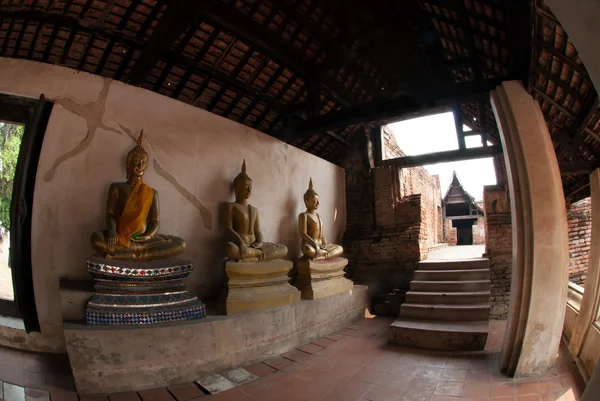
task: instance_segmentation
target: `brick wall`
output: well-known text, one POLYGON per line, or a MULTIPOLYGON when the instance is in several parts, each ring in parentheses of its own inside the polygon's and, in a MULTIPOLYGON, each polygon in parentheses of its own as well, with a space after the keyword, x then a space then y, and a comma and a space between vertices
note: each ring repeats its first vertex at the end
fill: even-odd
POLYGON ((569 256, 570 260, 569 269, 569 280, 580 285, 584 285, 588 266, 588 260, 591 238, 591 198, 589 197, 571 204, 567 208, 567 212, 569 232, 569 256))
POLYGON ((486 218, 483 216, 479 216, 476 223, 473 226, 473 245, 484 245, 486 242, 486 218))
POLYGON ((346 256, 349 260, 349 276, 357 283, 369 285, 371 297, 389 293, 396 289, 402 293, 408 290, 410 282, 419 261, 424 258, 431 247, 435 245, 442 236, 441 205, 441 195, 438 176, 432 177, 422 167, 400 170, 394 167, 374 167, 373 143, 376 135, 381 135, 382 155, 385 158, 404 156, 390 131, 374 129, 357 135, 347 154, 345 163, 347 182, 347 225, 343 242, 346 256))
MULTIPOLYGON (((390 174, 399 176, 392 177, 393 183, 390 187, 386 187, 385 191, 391 190, 395 194, 391 197, 396 201, 410 195, 421 194, 421 229, 419 238, 421 254, 421 259, 426 259, 429 250, 443 241, 442 213, 441 194, 439 176, 429 174, 423 166, 401 169, 391 168, 390 174)), ((382 127, 382 153, 383 159, 402 157, 406 155, 399 147, 391 130, 386 127, 382 127)), ((377 182, 375 187, 380 188, 377 182)), ((387 216, 382 216, 383 220, 387 216)))
POLYGON ((512 230, 509 197, 506 186, 485 186, 484 191, 484 211, 486 215, 486 254, 490 261, 491 297, 491 304, 490 319, 501 320, 506 320, 508 313, 508 307, 510 300, 512 269, 512 230))

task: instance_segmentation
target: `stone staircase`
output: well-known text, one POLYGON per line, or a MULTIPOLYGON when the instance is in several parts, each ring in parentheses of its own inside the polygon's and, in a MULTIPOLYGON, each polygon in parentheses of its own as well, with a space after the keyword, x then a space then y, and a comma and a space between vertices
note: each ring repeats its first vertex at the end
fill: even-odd
POLYGON ((437 349, 454 350, 483 350, 487 339, 490 308, 490 278, 489 261, 486 257, 459 261, 443 260, 428 260, 420 262, 400 310, 399 318, 390 326, 389 340, 391 344, 437 349))

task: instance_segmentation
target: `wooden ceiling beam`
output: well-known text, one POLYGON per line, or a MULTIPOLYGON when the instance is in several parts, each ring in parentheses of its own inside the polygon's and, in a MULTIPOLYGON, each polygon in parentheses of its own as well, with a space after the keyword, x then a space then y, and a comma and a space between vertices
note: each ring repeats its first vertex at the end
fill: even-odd
POLYGON ((491 157, 502 153, 502 147, 498 145, 493 146, 452 150, 414 156, 408 156, 384 160, 380 163, 384 166, 393 166, 401 168, 415 167, 439 163, 460 161, 491 157))
POLYGON ((499 79, 492 79, 479 82, 472 82, 456 85, 443 85, 417 88, 413 94, 404 94, 390 100, 383 100, 371 102, 354 107, 330 112, 310 120, 293 125, 289 130, 277 130, 273 135, 288 142, 292 140, 338 128, 342 128, 359 123, 384 119, 391 119, 407 113, 412 113, 440 107, 458 104, 462 101, 486 94, 497 87, 503 81, 499 79))
MULTIPOLYGON (((133 38, 120 30, 116 29, 112 29, 105 26, 101 26, 95 23, 89 23, 81 19, 74 17, 57 14, 50 14, 35 10, 15 10, 15 11, 0 9, 0 18, 4 18, 16 20, 22 19, 26 21, 34 21, 38 23, 38 28, 37 32, 39 35, 39 30, 43 24, 51 24, 59 27, 63 27, 109 39, 113 39, 131 46, 136 46, 139 48, 144 48, 144 43, 137 39, 133 38)), ((35 34, 32 43, 37 42, 37 37, 35 34)), ((30 50, 36 46, 31 45, 30 50)))
POLYGON ((302 59, 302 55, 295 54, 290 45, 282 44, 277 36, 266 27, 254 21, 227 4, 214 0, 206 0, 202 3, 207 5, 202 11, 203 15, 217 25, 270 56, 273 60, 278 60, 288 68, 301 76, 306 80, 317 79, 324 83, 327 93, 342 104, 349 106, 353 103, 350 96, 336 83, 332 82, 330 78, 311 66, 302 59))
POLYGON ((453 113, 457 138, 457 141, 459 149, 465 149, 466 147, 465 139, 463 131, 463 117, 459 107, 457 106, 453 108, 453 113))
POLYGON ((150 38, 149 38, 144 50, 141 54, 132 68, 127 80, 130 85, 139 85, 150 71, 165 54, 168 53, 173 44, 193 23, 199 16, 201 11, 206 6, 204 2, 193 2, 189 0, 173 0, 168 4, 150 38))

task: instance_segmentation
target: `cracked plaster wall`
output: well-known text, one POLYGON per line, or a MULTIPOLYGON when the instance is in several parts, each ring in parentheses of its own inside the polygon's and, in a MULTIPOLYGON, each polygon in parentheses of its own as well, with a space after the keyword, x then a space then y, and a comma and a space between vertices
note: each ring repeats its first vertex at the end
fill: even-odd
POLYGON ((259 209, 265 240, 286 244, 290 250, 288 257, 292 261, 300 255, 297 216, 304 208, 302 197, 311 176, 321 199, 320 213, 325 224, 325 234, 329 240, 340 243, 345 225, 345 179, 343 169, 264 134, 208 112, 158 94, 119 82, 61 67, 23 60, 0 58, 0 93, 37 98, 42 93, 55 103, 45 136, 37 172, 33 211, 32 257, 35 294, 42 334, 4 336, 7 329, 0 328, 0 344, 20 342, 20 348, 65 352, 59 296, 59 278, 91 279, 85 268, 85 258, 94 253, 88 241, 91 232, 104 228, 104 210, 107 190, 111 182, 125 180, 125 155, 134 145, 134 138, 144 128, 146 150, 151 157, 144 181, 160 193, 161 232, 183 237, 187 243, 186 257, 194 262, 195 270, 188 280, 189 289, 205 299, 217 297, 224 279, 223 251, 220 213, 223 203, 234 200, 230 184, 240 170, 242 159, 246 159, 249 175, 253 180, 251 203, 259 209))

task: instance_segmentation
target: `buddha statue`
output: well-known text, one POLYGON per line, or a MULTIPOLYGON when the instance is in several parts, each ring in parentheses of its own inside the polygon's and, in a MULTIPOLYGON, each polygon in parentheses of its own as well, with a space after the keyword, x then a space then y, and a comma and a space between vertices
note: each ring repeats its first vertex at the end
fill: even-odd
POLYGON ((307 210, 299 215, 299 231, 301 239, 301 249, 304 255, 310 259, 327 259, 336 257, 342 255, 343 251, 342 247, 338 245, 327 243, 323 231, 323 226, 322 219, 316 211, 319 205, 319 196, 313 188, 312 178, 310 180, 308 189, 304 195, 304 202, 307 210))
POLYGON ((101 255, 107 258, 130 260, 144 260, 165 258, 182 253, 185 249, 185 243, 183 239, 173 236, 159 234, 160 215, 158 193, 143 182, 142 177, 148 166, 148 155, 142 146, 143 134, 143 129, 135 146, 126 156, 127 182, 111 183, 108 194, 105 214, 107 230, 94 232, 91 237, 91 244, 101 255))
POLYGON ((252 181, 246 173, 246 165, 244 160, 241 171, 235 178, 233 182, 233 186, 235 194, 235 202, 227 204, 224 213, 224 227, 225 233, 228 239, 225 250, 226 255, 232 260, 242 262, 262 262, 281 258, 286 256, 288 251, 285 245, 263 242, 263 235, 260 229, 259 217, 257 208, 250 205, 248 201, 252 191, 252 181))

